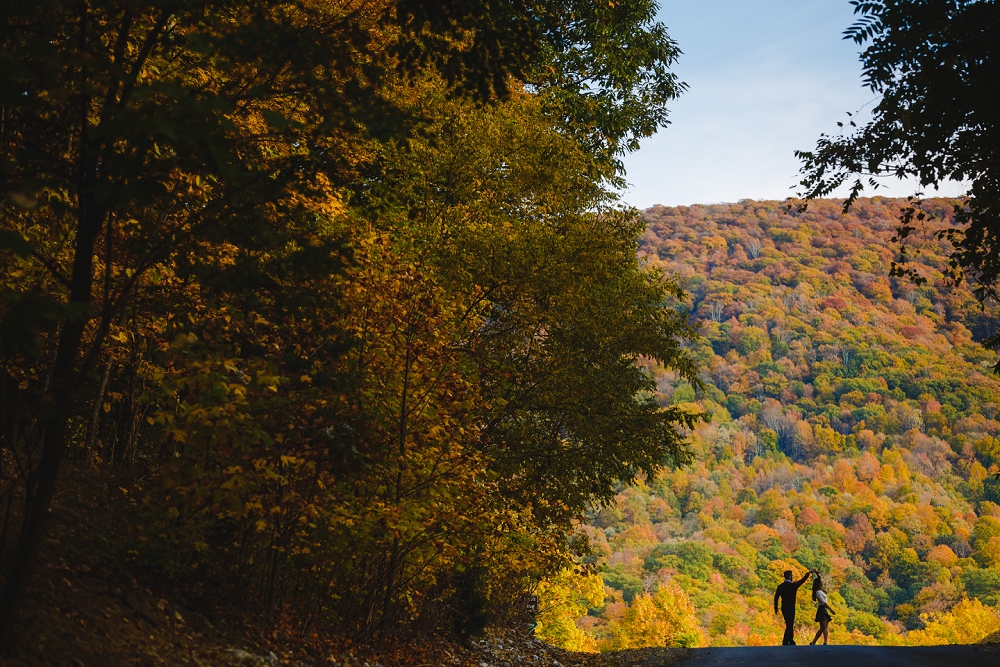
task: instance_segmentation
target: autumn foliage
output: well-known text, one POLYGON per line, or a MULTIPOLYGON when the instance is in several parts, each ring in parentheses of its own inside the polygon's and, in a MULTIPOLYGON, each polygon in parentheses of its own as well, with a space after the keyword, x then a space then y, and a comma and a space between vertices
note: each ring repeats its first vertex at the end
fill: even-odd
POLYGON ((683 296, 674 282, 635 257, 643 220, 615 200, 620 155, 658 127, 681 86, 667 69, 678 53, 646 1, 615 9, 581 2, 495 8, 491 3, 156 2, 26 4, 3 18, 0 279, 0 494, 4 514, 0 553, 4 576, 0 631, 10 639, 54 501, 113 517, 114 534, 95 536, 94 551, 147 582, 299 638, 331 634, 380 646, 424 632, 462 636, 521 613, 521 596, 570 561, 569 524, 595 499, 612 497, 616 481, 689 459, 677 426, 694 423, 687 411, 655 402, 653 379, 637 362, 651 359, 695 382, 695 368, 681 344, 695 335, 683 314, 669 307, 683 296))
MULTIPOLYGON (((701 369, 701 387, 654 366, 658 400, 664 405, 698 405, 710 418, 690 431, 695 463, 623 486, 613 502, 592 509, 583 530, 595 552, 584 560, 602 569, 606 598, 577 623, 598 645, 623 645, 654 632, 655 622, 621 636, 623 626, 654 614, 650 602, 662 591, 682 590, 693 606, 691 618, 712 645, 780 644, 782 625, 772 608, 772 595, 784 569, 821 571, 836 615, 832 626, 833 643, 925 645, 974 642, 1000 628, 1000 511, 999 384, 991 371, 997 357, 975 342, 996 332, 996 309, 979 307, 971 290, 947 282, 948 261, 933 231, 953 225, 951 202, 931 199, 921 205, 933 228, 909 239, 915 270, 928 279, 923 285, 889 276, 900 209, 910 205, 902 200, 862 199, 844 216, 837 201, 813 201, 805 213, 775 202, 649 209, 642 249, 647 264, 677 277, 690 295, 685 307, 699 321, 702 337, 690 347, 701 369)), ((798 595, 799 642, 812 640, 814 609, 806 586, 798 595)))

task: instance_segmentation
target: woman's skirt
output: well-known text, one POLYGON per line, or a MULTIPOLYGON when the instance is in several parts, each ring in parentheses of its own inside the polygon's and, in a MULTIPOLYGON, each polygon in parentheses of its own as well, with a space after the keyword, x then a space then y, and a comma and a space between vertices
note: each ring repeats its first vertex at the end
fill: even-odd
POLYGON ((829 613, 825 605, 820 605, 817 609, 815 620, 815 622, 829 621, 833 619, 832 618, 829 613))

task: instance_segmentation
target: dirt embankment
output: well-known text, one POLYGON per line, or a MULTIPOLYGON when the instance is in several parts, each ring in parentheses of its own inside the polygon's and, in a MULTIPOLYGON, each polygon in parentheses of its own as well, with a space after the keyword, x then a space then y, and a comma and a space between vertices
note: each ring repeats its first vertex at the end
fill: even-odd
POLYGON ((1000 644, 1000 631, 998 631, 982 639, 977 643, 981 644, 1000 644))

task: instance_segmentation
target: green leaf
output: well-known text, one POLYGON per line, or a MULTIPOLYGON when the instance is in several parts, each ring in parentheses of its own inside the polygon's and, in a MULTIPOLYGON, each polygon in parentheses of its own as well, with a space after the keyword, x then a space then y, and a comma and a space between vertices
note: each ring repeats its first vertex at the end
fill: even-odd
POLYGON ((0 230, 0 250, 9 250, 22 257, 26 257, 30 255, 33 250, 33 246, 18 233, 7 230, 0 230))

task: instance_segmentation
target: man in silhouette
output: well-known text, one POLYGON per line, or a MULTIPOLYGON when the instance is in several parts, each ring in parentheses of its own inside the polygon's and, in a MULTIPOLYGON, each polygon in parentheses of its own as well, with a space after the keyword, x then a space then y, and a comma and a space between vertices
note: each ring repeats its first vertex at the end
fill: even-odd
POLYGON ((811 571, 806 573, 799 581, 792 581, 793 574, 792 570, 785 570, 784 575, 784 582, 778 585, 774 599, 774 609, 776 614, 778 613, 779 599, 781 600, 781 612, 786 624, 782 645, 796 645, 794 641, 794 626, 797 590, 806 582, 811 575, 811 571))

